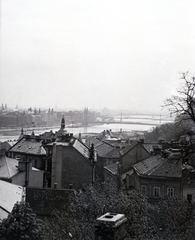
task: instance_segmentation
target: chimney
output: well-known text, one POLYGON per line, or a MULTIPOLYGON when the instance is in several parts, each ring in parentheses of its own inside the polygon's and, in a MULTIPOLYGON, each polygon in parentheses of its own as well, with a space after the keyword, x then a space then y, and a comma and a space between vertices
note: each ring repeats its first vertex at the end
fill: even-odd
POLYGON ((142 138, 138 140, 138 143, 143 144, 144 143, 144 139, 142 138))
POLYGON ((161 153, 161 149, 158 145, 154 145, 152 146, 154 155, 156 155, 160 153, 161 153))
POLYGON ((81 141, 81 133, 79 133, 79 138, 81 141))
POLYGON ((163 150, 169 148, 170 146, 168 142, 167 141, 163 141, 162 144, 162 148, 163 150))
POLYGON ((25 172, 25 187, 28 187, 29 183, 29 175, 32 170, 32 162, 27 160, 24 161, 20 160, 18 164, 18 167, 19 171, 24 172, 25 172))
POLYGON ((124 239, 127 233, 126 231, 126 227, 127 219, 125 215, 124 214, 110 213, 109 212, 96 219, 95 228, 95 239, 102 239, 119 240, 124 239))
POLYGON ((28 161, 24 160, 26 161, 19 160, 18 165, 18 167, 19 171, 23 172, 27 170, 26 169, 30 171, 31 169, 32 171, 32 162, 27 160, 28 161), (27 166, 28 164, 28 168, 27 166))

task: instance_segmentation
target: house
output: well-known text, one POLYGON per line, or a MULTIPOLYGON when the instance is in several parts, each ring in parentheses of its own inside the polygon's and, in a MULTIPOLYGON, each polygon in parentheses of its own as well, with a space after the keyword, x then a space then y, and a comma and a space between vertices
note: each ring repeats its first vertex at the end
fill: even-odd
POLYGON ((120 151, 121 159, 120 163, 121 165, 121 172, 124 173, 125 173, 131 169, 133 164, 134 164, 146 158, 151 154, 149 149, 145 147, 147 146, 146 145, 141 139, 140 141, 136 141, 134 142, 130 145, 120 151))
POLYGON ((31 135, 24 135, 20 138, 18 142, 13 145, 9 150, 8 153, 8 157, 13 158, 20 160, 31 162, 32 162, 32 166, 38 169, 43 170, 45 169, 45 165, 46 151, 43 145, 43 140, 39 137, 41 136, 36 136, 32 133, 31 135))
POLYGON ((81 188, 84 183, 92 183, 92 164, 89 158, 89 148, 78 139, 76 139, 71 135, 67 133, 64 137, 64 142, 56 142, 53 144, 52 157, 51 186, 55 186, 60 189, 62 188, 65 189, 71 186, 75 189, 81 188))
POLYGON ((90 147, 93 143, 95 149, 97 153, 97 158, 96 167, 96 173, 103 181, 104 179, 104 167, 114 163, 118 162, 120 158, 120 153, 119 155, 120 149, 115 147, 111 144, 107 142, 105 142, 96 137, 91 136, 93 137, 88 137, 86 141, 86 145, 90 148, 90 147))
POLYGON ((24 200, 24 196, 25 188, 22 187, 18 185, 12 184, 11 183, 0 180, 0 221, 2 221, 2 219, 7 218, 8 214, 11 213, 12 210, 15 204, 16 203, 21 201, 24 200))
POLYGON ((59 189, 63 188, 64 189, 68 188, 71 186, 75 189, 81 188, 83 184, 88 183, 86 184, 93 183, 95 174, 103 179, 104 175, 104 166, 108 165, 119 160, 119 150, 107 143, 103 142, 95 137, 90 137, 84 142, 80 137, 78 138, 74 137, 73 134, 69 133, 65 130, 65 122, 63 118, 62 118, 60 130, 56 134, 56 138, 55 142, 51 142, 43 146, 45 147, 47 153, 46 157, 47 167, 46 167, 48 187, 55 187, 59 189), (93 162, 90 158, 90 149, 92 144, 93 144, 97 158, 97 161, 93 162))
POLYGON ((32 167, 32 162, 20 161, 17 160, 6 156, 0 156, 0 180, 1 180, 22 186, 30 186, 43 187, 43 183, 44 171, 42 171, 38 169, 32 167))
POLYGON ((111 178, 114 183, 118 185, 118 188, 129 188, 129 183, 130 179, 129 178, 133 173, 133 168, 132 168, 135 163, 139 162, 148 157, 151 155, 151 151, 152 145, 150 144, 149 146, 142 140, 138 141, 135 141, 125 147, 126 148, 119 149, 118 156, 118 160, 113 163, 104 167, 104 179, 111 178))
POLYGON ((160 197, 164 198, 167 197, 182 197, 183 193, 182 192, 182 153, 179 149, 172 151, 166 151, 162 154, 153 155, 133 165, 134 174, 134 178, 133 185, 135 189, 139 190, 142 195, 147 196, 149 200, 154 201, 160 197))

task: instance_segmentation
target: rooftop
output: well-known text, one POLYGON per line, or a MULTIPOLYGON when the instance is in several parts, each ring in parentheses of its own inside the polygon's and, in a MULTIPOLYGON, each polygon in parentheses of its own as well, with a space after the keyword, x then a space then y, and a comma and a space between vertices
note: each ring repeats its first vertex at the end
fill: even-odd
POLYGON ((7 156, 0 156, 0 178, 3 179, 1 178, 9 179, 20 171, 18 169, 16 166, 18 166, 18 161, 16 159, 5 157, 7 156))
POLYGON ((23 153, 37 155, 46 155, 46 151, 43 147, 42 144, 42 140, 39 138, 28 136, 24 136, 24 137, 20 139, 17 143, 10 148, 11 153, 12 152, 23 153))
MULTIPOLYGON (((4 156, 0 156, 0 179, 5 179, 9 180, 10 179, 15 175, 21 172, 19 170, 18 167, 18 160, 4 156)), ((35 171, 40 171, 40 170, 33 167, 32 170, 35 171)))
POLYGON ((115 148, 113 149, 106 154, 105 157, 112 158, 120 158, 120 148, 115 148))
POLYGON ((96 149, 98 156, 103 157, 113 157, 114 154, 116 158, 116 156, 115 152, 111 152, 114 150, 114 147, 109 144, 105 142, 103 142, 100 140, 94 137, 90 137, 88 138, 87 139, 86 144, 89 146, 91 146, 92 142, 94 144, 94 148, 96 149), (111 153, 111 155, 108 154, 111 153))
POLYGON ((164 158, 159 155, 151 156, 133 165, 134 170, 135 169, 138 174, 143 175, 149 176, 168 177, 173 177, 178 178, 182 177, 182 169, 181 171, 182 162, 181 158, 176 157, 173 153, 170 157, 164 158))
POLYGON ((95 147, 95 149, 96 149, 98 154, 100 157, 104 157, 108 155, 107 154, 113 150, 113 147, 106 143, 102 143, 102 144, 95 147))
POLYGON ((0 180, 0 215, 0 219, 6 218, 11 211, 12 211, 13 207, 16 202, 20 202, 22 199, 23 192, 23 188, 20 186, 16 185, 0 180))

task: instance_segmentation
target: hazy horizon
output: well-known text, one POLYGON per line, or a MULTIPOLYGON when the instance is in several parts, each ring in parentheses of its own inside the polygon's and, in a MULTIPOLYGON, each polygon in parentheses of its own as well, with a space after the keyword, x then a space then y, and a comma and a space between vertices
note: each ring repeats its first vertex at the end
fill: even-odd
POLYGON ((47 0, 1 0, 1 37, 0 102, 13 108, 17 105, 21 108, 46 108, 73 109, 83 109, 87 107, 91 109, 101 109, 105 107, 109 109, 127 110, 138 113, 153 112, 159 113, 165 99, 176 93, 176 89, 179 85, 180 72, 190 71, 195 74, 194 66, 195 58, 195 23, 194 16, 195 2, 191 0, 187 1, 181 0, 166 0, 160 1, 150 0, 146 1, 142 0, 117 0, 97 1, 59 0, 55 1, 47 0))

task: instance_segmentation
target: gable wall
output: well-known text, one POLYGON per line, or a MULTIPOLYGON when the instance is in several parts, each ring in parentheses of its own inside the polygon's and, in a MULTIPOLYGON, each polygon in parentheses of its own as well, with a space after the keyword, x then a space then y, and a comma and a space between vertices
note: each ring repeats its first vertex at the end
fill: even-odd
POLYGON ((69 188, 70 184, 72 184, 73 189, 77 189, 81 187, 85 183, 91 183, 92 179, 92 166, 89 160, 86 158, 71 146, 67 146, 57 145, 59 146, 54 146, 54 149, 52 159, 52 187, 56 182, 57 184, 57 188, 69 188))
POLYGON ((143 148, 141 144, 138 144, 126 154, 122 157, 122 162, 121 166, 122 172, 123 173, 129 170, 132 166, 134 164, 150 156, 150 154, 143 148))

